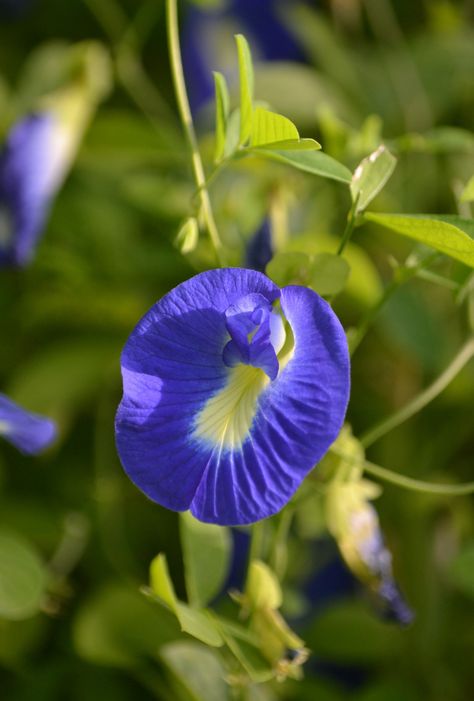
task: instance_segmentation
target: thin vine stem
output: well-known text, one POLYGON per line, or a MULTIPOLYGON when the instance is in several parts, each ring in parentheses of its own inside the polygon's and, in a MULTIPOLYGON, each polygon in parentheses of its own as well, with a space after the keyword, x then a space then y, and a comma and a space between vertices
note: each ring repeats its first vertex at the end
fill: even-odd
POLYGON ((220 263, 222 262, 222 246, 213 213, 209 195, 206 185, 206 177, 198 145, 185 84, 181 55, 178 25, 177 0, 166 0, 167 33, 168 39, 170 60, 174 86, 179 111, 183 127, 191 153, 192 163, 194 176, 201 203, 203 217, 213 246, 217 257, 220 263))
POLYGON ((474 336, 471 336, 448 366, 434 382, 412 400, 399 410, 387 418, 378 423, 362 435, 361 440, 362 445, 366 448, 388 432, 416 414, 444 390, 474 355, 474 336))
POLYGON ((348 455, 332 446, 331 452, 356 466, 360 466, 364 471, 384 481, 409 490, 427 494, 433 494, 445 496, 457 496, 468 495, 474 493, 474 482, 458 484, 444 484, 427 482, 415 479, 390 470, 367 460, 358 458, 348 455))
POLYGON ((345 248, 351 237, 355 227, 356 219, 357 204, 359 198, 357 197, 353 203, 349 211, 347 221, 341 240, 337 253, 338 256, 342 255, 345 248))

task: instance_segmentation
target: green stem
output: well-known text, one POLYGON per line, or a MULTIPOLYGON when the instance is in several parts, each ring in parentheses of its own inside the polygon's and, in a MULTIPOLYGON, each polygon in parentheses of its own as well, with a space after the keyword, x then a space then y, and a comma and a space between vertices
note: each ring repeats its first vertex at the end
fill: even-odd
POLYGON ((215 221, 209 196, 206 186, 206 178, 195 131, 184 79, 180 48, 177 11, 177 0, 166 0, 167 30, 171 68, 178 107, 182 123, 191 153, 193 172, 201 203, 202 211, 206 226, 218 260, 221 262, 221 243, 215 221))
POLYGON ((339 247, 337 251, 337 255, 341 256, 343 252, 352 235, 355 226, 356 218, 356 210, 357 206, 358 198, 355 199, 348 214, 347 222, 343 234, 339 247))
POLYGON ((382 436, 408 419, 423 408, 444 390, 474 355, 474 337, 470 337, 448 366, 433 383, 406 405, 389 417, 380 422, 363 434, 360 440, 363 446, 367 447, 371 445, 382 436))
POLYGON ((474 482, 452 485, 426 482, 419 480, 400 474, 369 461, 358 459, 344 453, 333 447, 329 450, 335 454, 356 466, 360 466, 364 471, 380 479, 409 490, 429 494, 435 494, 445 496, 457 496, 468 495, 474 492, 474 482))
POLYGON ((367 333, 372 323, 381 309, 392 295, 396 291, 402 282, 394 278, 393 278, 384 290, 381 296, 374 306, 373 306, 367 311, 359 325, 349 339, 349 348, 351 356, 353 355, 367 333))

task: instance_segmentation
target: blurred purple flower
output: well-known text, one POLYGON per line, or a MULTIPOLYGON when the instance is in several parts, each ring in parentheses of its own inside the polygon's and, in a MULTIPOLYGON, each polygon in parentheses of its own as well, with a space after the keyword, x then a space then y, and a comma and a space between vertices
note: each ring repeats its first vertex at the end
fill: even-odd
POLYGON ((27 264, 33 255, 37 241, 44 227, 52 199, 62 182, 69 160, 69 144, 56 116, 49 112, 41 112, 26 117, 15 125, 9 135, 0 157, 0 266, 12 265, 23 266, 27 264))
POLYGON ((51 419, 26 411, 3 394, 0 394, 0 435, 25 454, 33 455, 41 452, 48 447, 54 440, 56 436, 56 425, 51 419))
POLYGON ((124 469, 135 484, 153 500, 174 511, 190 510, 199 520, 226 525, 248 524, 276 513, 286 504, 307 474, 322 457, 341 430, 349 395, 349 360, 345 333, 330 306, 310 289, 293 285, 280 289, 264 275, 256 271, 234 268, 207 271, 179 285, 151 308, 132 333, 121 356, 124 393, 116 418, 117 447, 124 469))
POLYGON ((267 265, 273 256, 274 252, 271 224, 269 219, 265 218, 261 225, 248 242, 245 251, 245 265, 249 268, 260 272, 264 272, 267 265))

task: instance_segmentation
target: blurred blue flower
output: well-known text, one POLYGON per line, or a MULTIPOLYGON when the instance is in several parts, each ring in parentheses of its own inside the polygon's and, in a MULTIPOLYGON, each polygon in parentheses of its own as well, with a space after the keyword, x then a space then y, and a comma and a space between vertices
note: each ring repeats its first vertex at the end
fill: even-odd
POLYGON ((11 265, 23 266, 28 263, 34 252, 35 246, 44 226, 52 199, 61 183, 69 160, 69 145, 56 116, 49 112, 41 112, 26 117, 15 125, 9 135, 0 157, 0 266, 11 265))
POLYGON ((41 452, 48 447, 54 440, 56 436, 56 425, 51 419, 26 411, 3 394, 0 394, 0 435, 25 454, 36 454, 41 452))
POLYGON ((5 19, 15 19, 30 9, 31 6, 35 0, 0 0, 0 18, 5 19))
POLYGON ((223 8, 213 9, 190 8, 188 12, 182 38, 183 63, 186 75, 191 106, 196 111, 214 95, 213 70, 222 68, 219 52, 219 31, 225 21, 230 21, 232 25, 227 33, 243 32, 248 38, 258 55, 265 60, 304 61, 304 54, 282 18, 282 10, 290 5, 292 0, 267 0, 260 2, 253 0, 232 0, 224 3, 223 8))
POLYGON ((293 285, 280 289, 260 272, 236 268, 213 270, 198 275, 178 286, 152 307, 132 333, 121 356, 124 393, 116 418, 116 440, 121 461, 131 480, 151 498, 166 507, 178 511, 190 509, 199 520, 226 525, 247 524, 274 514, 286 504, 306 475, 322 457, 341 430, 349 395, 349 359, 345 333, 330 306, 310 289, 293 285))
POLYGON ((245 252, 245 266, 251 269, 263 272, 273 256, 274 252, 273 240, 270 220, 266 217, 257 231, 253 235, 247 244, 245 252))

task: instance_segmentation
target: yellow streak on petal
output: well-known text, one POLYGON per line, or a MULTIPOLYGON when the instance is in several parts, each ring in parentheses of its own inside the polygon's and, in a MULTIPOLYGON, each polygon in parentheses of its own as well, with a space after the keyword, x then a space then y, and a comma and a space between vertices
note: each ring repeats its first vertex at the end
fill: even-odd
POLYGON ((209 399, 197 418, 195 436, 201 439, 205 439, 222 448, 236 448, 242 445, 247 436, 256 413, 258 397, 270 381, 265 372, 261 369, 245 365, 238 365, 230 370, 228 381, 225 387, 209 399))

